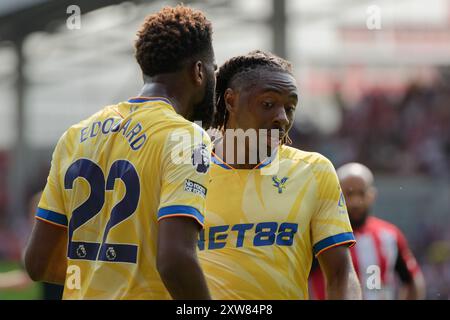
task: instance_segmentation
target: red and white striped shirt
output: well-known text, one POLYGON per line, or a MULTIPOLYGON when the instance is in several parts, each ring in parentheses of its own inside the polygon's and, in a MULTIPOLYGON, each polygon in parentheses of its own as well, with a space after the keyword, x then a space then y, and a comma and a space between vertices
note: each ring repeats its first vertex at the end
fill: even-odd
MULTIPOLYGON (((354 234, 357 244, 350 249, 354 266, 360 280, 364 299, 371 300, 386 300, 395 299, 396 291, 396 280, 395 275, 397 274, 402 282, 409 283, 421 270, 409 248, 406 239, 401 231, 394 225, 388 222, 372 216, 369 216, 363 226, 354 230, 354 234)), ((324 279, 320 269, 317 263, 312 268, 309 281, 310 287, 310 298, 321 300, 325 298, 325 290, 324 279)))

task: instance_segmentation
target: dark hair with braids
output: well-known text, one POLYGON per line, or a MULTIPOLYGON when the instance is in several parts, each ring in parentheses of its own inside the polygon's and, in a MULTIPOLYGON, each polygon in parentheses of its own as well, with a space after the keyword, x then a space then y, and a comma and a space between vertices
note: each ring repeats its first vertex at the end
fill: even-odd
POLYGON ((185 62, 192 57, 196 58, 205 54, 212 54, 212 27, 210 22, 201 11, 196 10, 178 4, 176 7, 165 7, 159 12, 148 16, 138 31, 138 38, 135 44, 136 51, 135 56, 144 74, 148 76, 153 76, 157 74, 179 71, 185 62))
MULTIPOLYGON (((216 88, 216 111, 213 122, 213 128, 220 130, 224 130, 229 116, 226 106, 224 97, 225 91, 229 88, 238 80, 248 80, 240 83, 249 83, 250 72, 261 69, 272 71, 285 72, 292 75, 292 64, 288 61, 271 53, 256 50, 251 52, 246 55, 242 55, 234 57, 225 62, 219 69, 216 76, 217 77, 216 88)), ((292 142, 288 135, 283 138, 282 143, 286 143, 291 144, 292 142)))

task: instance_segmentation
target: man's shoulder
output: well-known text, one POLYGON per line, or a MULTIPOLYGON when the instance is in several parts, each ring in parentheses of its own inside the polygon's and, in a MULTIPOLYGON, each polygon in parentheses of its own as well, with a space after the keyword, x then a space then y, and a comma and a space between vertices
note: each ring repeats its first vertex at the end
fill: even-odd
POLYGON ((160 140, 164 141, 169 144, 178 144, 182 143, 184 146, 204 144, 211 145, 211 140, 208 134, 203 128, 196 124, 187 120, 180 116, 182 118, 175 121, 168 121, 164 124, 162 124, 158 127, 156 131, 152 133, 155 138, 158 136, 160 140))
POLYGON ((193 136, 197 139, 210 142, 209 136, 204 129, 195 123, 188 120, 176 112, 174 108, 168 102, 156 100, 154 101, 148 101, 133 112, 131 116, 137 121, 143 124, 145 130, 147 130, 151 136, 154 143, 160 142, 164 144, 181 141, 187 142, 188 138, 192 138, 193 136))
MULTIPOLYGON (((114 114, 110 110, 115 106, 113 105, 105 106, 105 107, 86 118, 70 126, 63 132, 58 140, 57 147, 56 147, 60 152, 64 150, 70 151, 75 147, 73 146, 83 141, 82 136, 92 135, 93 132, 88 131, 92 129, 96 132, 101 129, 99 125, 92 127, 95 122, 100 122, 106 120, 114 114)), ((111 127, 114 123, 110 123, 111 127)))
POLYGON ((311 165, 313 169, 325 169, 330 170, 332 167, 334 171, 334 166, 328 158, 321 154, 317 152, 313 152, 305 151, 295 148, 283 145, 281 148, 281 152, 280 157, 284 159, 301 162, 311 165))
POLYGON ((101 109, 82 120, 76 123, 69 127, 66 131, 67 132, 75 131, 84 128, 90 124, 97 121, 105 120, 110 117, 115 116, 120 119, 120 114, 116 113, 114 113, 114 108, 118 105, 107 105, 101 109))
POLYGON ((369 228, 374 229, 377 231, 386 231, 391 232, 396 234, 400 233, 401 235, 402 233, 398 227, 394 224, 386 220, 373 216, 369 216, 367 219, 366 223, 369 228))

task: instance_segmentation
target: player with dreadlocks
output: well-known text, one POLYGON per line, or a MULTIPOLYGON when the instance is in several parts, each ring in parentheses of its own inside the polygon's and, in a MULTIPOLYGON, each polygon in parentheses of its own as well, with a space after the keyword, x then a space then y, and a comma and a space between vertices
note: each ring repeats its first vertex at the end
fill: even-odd
POLYGON ((287 146, 289 130, 293 125, 296 106, 298 102, 298 90, 290 63, 272 54, 259 51, 255 51, 246 55, 235 57, 226 62, 218 71, 216 92, 217 108, 213 124, 215 130, 222 134, 220 139, 215 140, 215 152, 212 156, 211 181, 207 196, 207 214, 204 231, 200 233, 199 255, 212 296, 216 299, 308 299, 308 280, 313 254, 318 257, 328 283, 328 299, 359 299, 361 294, 359 284, 352 264, 348 247, 355 243, 345 204, 334 167, 328 159, 317 153, 306 152, 287 146), (216 151, 229 149, 245 153, 265 147, 270 150, 270 156, 256 165, 250 162, 250 156, 244 156, 244 163, 236 163, 237 155, 224 152, 221 158, 216 151), (238 131, 249 137, 252 130, 259 133, 262 129, 278 131, 279 135, 271 133, 266 140, 259 138, 257 146, 252 146, 249 140, 242 144, 233 143, 239 140, 239 134, 231 135, 226 132, 238 131))

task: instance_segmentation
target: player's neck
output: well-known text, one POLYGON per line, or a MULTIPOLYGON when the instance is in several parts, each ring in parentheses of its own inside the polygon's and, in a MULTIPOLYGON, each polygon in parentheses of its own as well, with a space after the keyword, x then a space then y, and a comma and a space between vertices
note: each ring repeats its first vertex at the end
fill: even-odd
POLYGON ((149 97, 163 97, 168 99, 175 110, 179 114, 186 118, 190 116, 191 111, 188 105, 188 100, 186 96, 179 88, 184 86, 178 85, 179 81, 178 77, 174 74, 165 74, 152 77, 144 77, 145 82, 138 96, 149 97))
MULTIPOLYGON (((245 143, 245 148, 239 145, 237 137, 234 136, 228 139, 226 133, 223 137, 222 141, 215 146, 216 154, 226 163, 232 167, 236 169, 253 169, 261 162, 266 159, 261 159, 259 150, 253 148, 249 146, 248 139, 245 143), (232 138, 235 141, 227 141, 232 138), (251 156, 254 152, 255 156, 251 156), (255 157, 256 155, 256 161, 254 161, 255 157), (228 148, 226 147, 228 142, 228 148)), ((271 157, 271 152, 268 148, 267 153, 271 157)))

